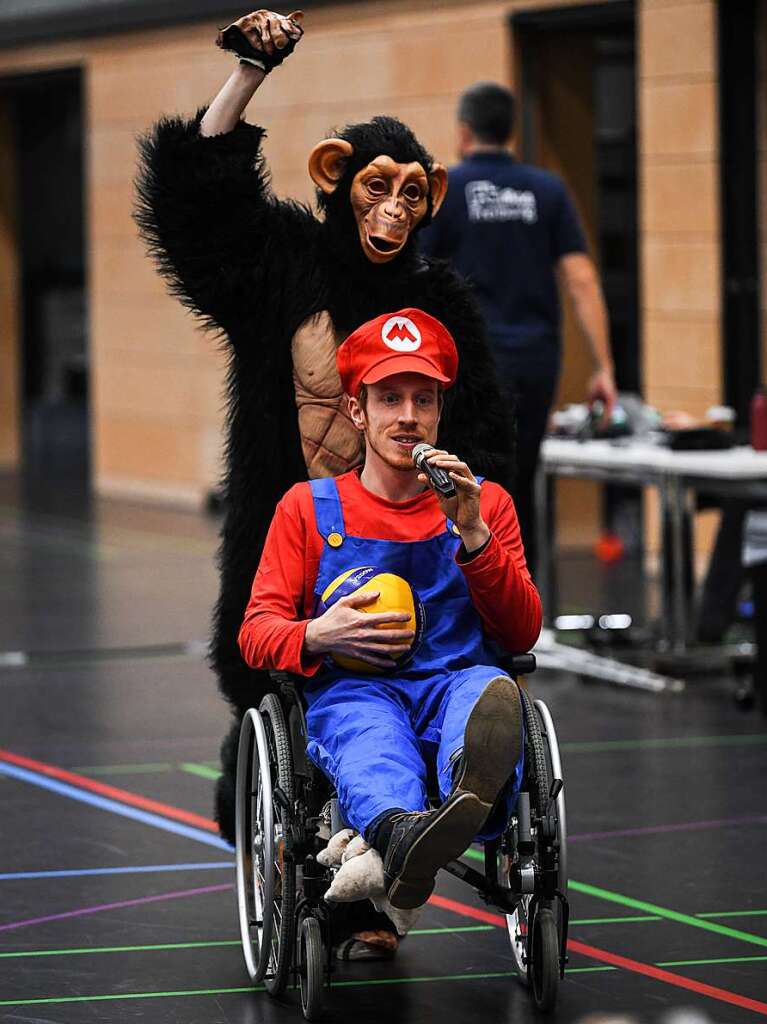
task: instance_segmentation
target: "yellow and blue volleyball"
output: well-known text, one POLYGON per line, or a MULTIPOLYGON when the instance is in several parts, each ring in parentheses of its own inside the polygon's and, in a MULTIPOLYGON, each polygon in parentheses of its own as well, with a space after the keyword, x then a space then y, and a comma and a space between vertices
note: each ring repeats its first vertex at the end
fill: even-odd
MULTIPOLYGON (((390 624, 395 627, 412 630, 414 634, 409 650, 395 659, 396 667, 404 667, 413 658, 423 638, 424 622, 424 609, 418 594, 404 578, 372 566, 362 566, 345 571, 334 579, 323 592, 317 606, 316 615, 321 614, 342 598, 355 593, 376 591, 380 593, 376 601, 358 609, 367 613, 380 613, 389 611, 395 613, 405 612, 409 614, 409 621, 390 624)), ((377 674, 385 671, 364 661, 333 654, 333 660, 340 666, 356 673, 377 674)), ((388 628, 385 623, 378 628, 388 628)))

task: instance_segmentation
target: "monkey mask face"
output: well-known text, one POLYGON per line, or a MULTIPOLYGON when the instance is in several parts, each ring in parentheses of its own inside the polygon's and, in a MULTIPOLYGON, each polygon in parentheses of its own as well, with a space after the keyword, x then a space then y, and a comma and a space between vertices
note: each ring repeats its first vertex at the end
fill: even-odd
MULTIPOLYGON (((350 187, 349 198, 364 255, 372 264, 382 264, 393 260, 405 247, 411 234, 429 211, 434 216, 443 201, 447 188, 447 172, 441 164, 434 164, 429 175, 419 161, 401 163, 388 155, 383 154, 376 157, 354 175, 350 187)), ((334 138, 322 141, 314 147, 309 158, 309 171, 314 182, 327 196, 338 188, 354 150, 351 143, 344 139, 334 138)))

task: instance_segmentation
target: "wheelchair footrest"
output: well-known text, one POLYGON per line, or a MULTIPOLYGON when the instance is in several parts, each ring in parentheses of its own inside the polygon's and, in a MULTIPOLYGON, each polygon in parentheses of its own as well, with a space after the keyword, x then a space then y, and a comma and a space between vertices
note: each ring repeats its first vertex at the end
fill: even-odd
POLYGON ((510 914, 514 912, 518 903, 518 899, 511 890, 489 883, 486 876, 460 861, 452 860, 445 866, 445 870, 460 880, 472 886, 486 902, 495 906, 504 913, 510 914))

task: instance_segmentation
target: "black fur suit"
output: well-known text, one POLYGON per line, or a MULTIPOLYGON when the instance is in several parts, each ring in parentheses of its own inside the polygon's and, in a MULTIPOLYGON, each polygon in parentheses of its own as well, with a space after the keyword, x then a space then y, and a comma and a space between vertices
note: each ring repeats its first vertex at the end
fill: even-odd
MULTIPOLYGON (((420 161, 429 173, 432 160, 408 130, 395 119, 383 118, 339 132, 356 148, 340 187, 332 196, 318 195, 326 216, 320 221, 307 207, 274 199, 260 149, 264 129, 241 122, 233 132, 206 138, 198 135, 202 110, 194 120, 162 119, 142 142, 136 221, 176 296, 229 341, 227 470, 224 489, 226 513, 220 552, 221 588, 215 614, 211 654, 222 692, 230 702, 237 720, 270 687, 267 674, 250 670, 241 659, 236 640, 269 523, 277 501, 290 486, 308 475, 299 437, 290 344, 297 327, 313 314, 327 309, 336 328, 346 333, 377 315, 413 305, 442 320, 455 338, 461 360, 457 385, 447 393, 439 442, 467 459, 473 471, 504 481, 509 453, 506 419, 485 342, 479 313, 464 284, 443 264, 423 261, 412 239, 392 262, 375 266, 364 257, 349 199, 350 178, 373 158, 385 153, 400 161, 420 161)), ((216 813, 223 835, 233 841, 234 732, 222 749, 224 773, 218 786, 216 813)))

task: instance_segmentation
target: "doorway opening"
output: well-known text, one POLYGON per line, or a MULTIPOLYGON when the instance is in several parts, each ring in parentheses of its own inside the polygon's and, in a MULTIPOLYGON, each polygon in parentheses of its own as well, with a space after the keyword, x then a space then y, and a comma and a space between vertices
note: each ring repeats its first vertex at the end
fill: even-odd
MULTIPOLYGON (((617 0, 543 11, 521 12, 512 18, 521 109, 520 158, 558 173, 565 181, 579 209, 591 250, 599 269, 610 320, 610 331, 618 391, 641 394, 641 367, 639 337, 636 115, 635 11, 633 2, 617 0)), ((635 490, 607 487, 602 497, 594 484, 572 482, 567 485, 573 493, 562 503, 561 537, 575 547, 588 543, 604 527, 619 535, 628 550, 640 550, 642 538, 641 501, 635 490)), ((568 310, 564 313, 562 328, 563 360, 558 402, 583 402, 592 368, 589 350, 568 310)))
POLYGON ((82 94, 82 74, 75 69, 0 79, 0 95, 9 114, 14 143, 14 182, 19 322, 19 400, 21 444, 21 474, 26 495, 43 504, 87 501, 90 476, 88 386, 88 357, 82 94))

